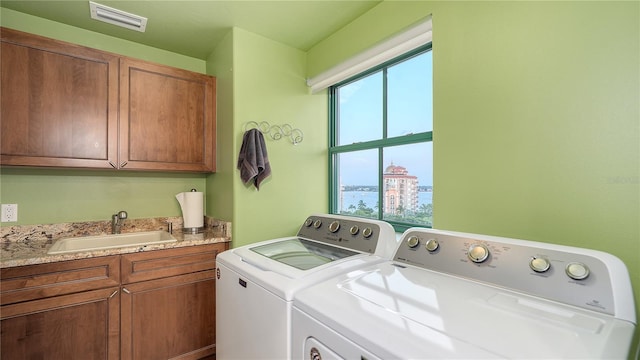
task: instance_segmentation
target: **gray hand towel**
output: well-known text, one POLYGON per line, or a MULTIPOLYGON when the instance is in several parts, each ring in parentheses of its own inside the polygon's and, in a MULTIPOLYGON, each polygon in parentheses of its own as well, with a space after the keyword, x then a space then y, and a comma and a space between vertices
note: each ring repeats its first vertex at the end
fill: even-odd
POLYGON ((240 171, 240 177, 245 184, 252 180, 258 191, 261 182, 272 173, 268 158, 266 146, 262 132, 257 129, 251 129, 245 132, 238 158, 237 167, 240 171))

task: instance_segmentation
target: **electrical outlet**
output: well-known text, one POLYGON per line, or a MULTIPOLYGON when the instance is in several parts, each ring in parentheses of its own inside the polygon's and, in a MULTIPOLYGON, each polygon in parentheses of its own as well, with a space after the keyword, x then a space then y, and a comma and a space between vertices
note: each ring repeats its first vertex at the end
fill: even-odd
POLYGON ((1 217, 0 221, 3 222, 17 222, 18 220, 18 205, 16 204, 2 204, 1 207, 1 217))

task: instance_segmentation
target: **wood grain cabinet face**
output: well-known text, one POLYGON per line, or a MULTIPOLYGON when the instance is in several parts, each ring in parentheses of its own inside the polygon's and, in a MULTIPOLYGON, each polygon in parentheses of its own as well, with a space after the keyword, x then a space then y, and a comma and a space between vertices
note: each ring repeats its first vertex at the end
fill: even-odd
POLYGON ((179 171, 190 172, 214 172, 216 168, 216 83, 214 77, 130 58, 0 27, 2 37, 1 60, 1 114, 0 165, 95 168, 111 168, 127 170, 179 171))
POLYGON ((0 272, 0 297, 2 305, 0 309, 0 356, 5 359, 120 359, 120 293, 119 282, 120 260, 119 255, 101 258, 80 260, 3 269, 0 272))
POLYGON ((228 249, 228 243, 219 243, 121 255, 0 269, 0 355, 2 359, 157 359, 203 359, 215 355, 215 259, 218 253, 228 249))
POLYGON ((120 68, 120 127, 127 127, 120 132, 120 147, 121 166, 125 169, 138 169, 142 170, 155 169, 211 172, 215 170, 215 78, 200 74, 132 59, 122 58, 120 68))
POLYGON ((122 262, 122 303, 121 332, 122 359, 198 359, 215 354, 215 258, 218 253, 228 248, 227 244, 220 243, 193 247, 123 255, 122 262))
POLYGON ((122 359, 199 359, 215 353, 215 283, 214 270, 202 272, 131 284, 124 286, 121 299, 122 313, 121 323, 122 339, 122 359))
POLYGON ((119 303, 118 288, 108 288, 53 298, 9 305, 2 307, 3 316, 0 322, 2 359, 119 359, 119 303))
POLYGON ((118 57, 98 51, 2 28, 0 99, 1 133, 0 137, 1 163, 7 165, 111 168, 116 163, 117 153, 118 57))

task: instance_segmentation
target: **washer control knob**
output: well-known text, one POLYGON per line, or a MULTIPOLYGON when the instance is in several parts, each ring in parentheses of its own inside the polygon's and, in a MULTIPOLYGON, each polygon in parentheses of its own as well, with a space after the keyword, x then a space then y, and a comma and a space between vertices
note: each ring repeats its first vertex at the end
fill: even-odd
POLYGON ((590 272, 588 267, 584 263, 571 262, 566 266, 565 271, 567 275, 571 278, 575 280, 581 280, 585 279, 589 276, 590 272))
POLYGON ((313 224, 314 228, 318 229, 319 228, 321 227, 322 223, 322 221, 320 220, 316 220, 313 224))
POLYGON ((335 220, 329 226, 329 231, 333 233, 337 232, 339 230, 340 226, 340 225, 339 221, 335 220))
POLYGON ((550 268, 550 263, 546 258, 540 257, 534 257, 530 260, 529 264, 530 268, 534 271, 538 273, 543 273, 549 270, 550 268))
POLYGON ((352 225, 349 231, 351 235, 355 235, 358 234, 359 231, 359 227, 357 225, 353 225, 353 227, 352 225))
POLYGON ((414 236, 409 237, 407 240, 407 244, 410 248, 414 248, 418 246, 420 242, 418 237, 414 235, 414 236))
POLYGON ((474 244, 469 247, 468 252, 467 254, 469 259, 475 263, 481 263, 485 261, 488 257, 490 252, 489 251, 487 247, 483 244, 474 244))
POLYGON ((306 227, 310 227, 313 223, 313 220, 310 218, 309 218, 304 222, 306 223, 304 223, 306 227))
POLYGON ((425 244, 425 248, 430 252, 434 252, 439 248, 439 244, 437 240, 438 239, 431 239, 427 240, 427 241, 425 244))
POLYGON ((322 357, 319 351, 316 347, 312 347, 310 351, 309 358, 309 360, 322 360, 322 357))
POLYGON ((370 228, 368 227, 364 229, 362 233, 365 238, 368 238, 372 236, 373 232, 374 231, 370 228))

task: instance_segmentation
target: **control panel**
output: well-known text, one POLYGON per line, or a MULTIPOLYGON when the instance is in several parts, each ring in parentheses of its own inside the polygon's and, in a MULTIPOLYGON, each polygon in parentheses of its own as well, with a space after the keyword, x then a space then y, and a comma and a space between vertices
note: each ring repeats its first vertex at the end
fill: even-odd
POLYGON ((395 245, 395 234, 390 224, 373 220, 362 219, 336 215, 332 216, 326 215, 312 215, 305 220, 298 233, 298 237, 309 239, 366 253, 375 253, 380 241, 387 241, 391 240, 395 245), (390 239, 381 240, 382 237, 393 237, 390 239))
POLYGON ((621 261, 612 255, 598 251, 529 241, 462 233, 447 232, 431 229, 423 229, 413 228, 404 233, 394 257, 395 263, 402 263, 498 286, 603 313, 615 314, 614 294, 610 270, 612 265, 626 269, 621 261))

